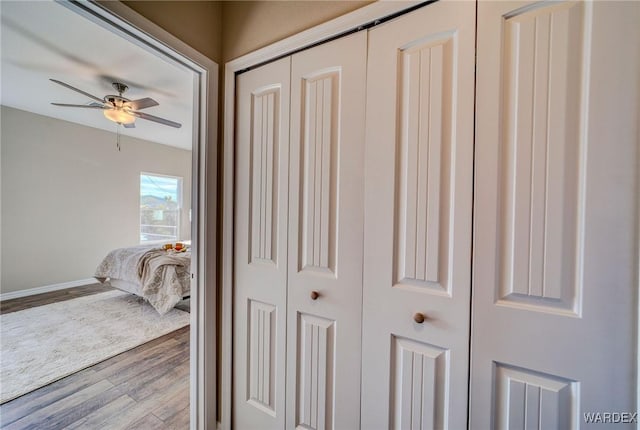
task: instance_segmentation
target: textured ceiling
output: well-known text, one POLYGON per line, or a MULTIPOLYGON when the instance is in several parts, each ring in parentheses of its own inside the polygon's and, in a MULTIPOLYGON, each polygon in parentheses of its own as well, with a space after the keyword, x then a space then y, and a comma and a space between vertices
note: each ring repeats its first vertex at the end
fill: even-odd
POLYGON ((78 93, 50 82, 49 78, 57 79, 101 98, 107 94, 116 94, 111 84, 116 80, 130 86, 124 97, 131 99, 150 97, 159 102, 159 106, 148 108, 143 112, 181 123, 183 128, 176 129, 137 118, 135 129, 121 129, 121 134, 191 150, 194 83, 193 74, 117 35, 61 5, 51 1, 15 2, 2 0, 0 4, 1 26, 1 70, 1 104, 7 106, 104 130, 115 132, 117 125, 105 118, 100 110, 56 107, 49 102, 84 104, 92 101, 78 93))

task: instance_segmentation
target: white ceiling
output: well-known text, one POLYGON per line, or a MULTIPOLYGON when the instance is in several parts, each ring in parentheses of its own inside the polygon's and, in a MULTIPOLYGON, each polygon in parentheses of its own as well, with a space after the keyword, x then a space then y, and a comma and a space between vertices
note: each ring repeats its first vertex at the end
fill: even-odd
POLYGON ((1 87, 0 104, 104 130, 115 132, 118 125, 105 118, 100 110, 52 106, 49 102, 88 104, 91 100, 78 93, 51 82, 49 78, 56 79, 101 98, 108 94, 117 94, 111 84, 115 81, 126 83, 130 89, 123 95, 131 100, 149 96, 159 102, 159 106, 148 108, 143 112, 181 123, 182 127, 178 129, 137 118, 134 129, 121 128, 121 134, 191 150, 194 81, 192 73, 144 49, 53 1, 1 1, 0 5, 1 23, 0 27, 1 87))

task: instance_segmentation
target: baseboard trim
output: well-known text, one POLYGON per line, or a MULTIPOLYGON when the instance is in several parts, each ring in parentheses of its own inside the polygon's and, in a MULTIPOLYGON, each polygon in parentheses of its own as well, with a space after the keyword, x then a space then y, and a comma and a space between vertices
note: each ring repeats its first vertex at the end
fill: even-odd
POLYGON ((85 279, 55 284, 45 286, 22 290, 4 293, 0 293, 0 301, 2 301, 50 292, 70 288, 88 285, 99 282, 94 278, 85 279))

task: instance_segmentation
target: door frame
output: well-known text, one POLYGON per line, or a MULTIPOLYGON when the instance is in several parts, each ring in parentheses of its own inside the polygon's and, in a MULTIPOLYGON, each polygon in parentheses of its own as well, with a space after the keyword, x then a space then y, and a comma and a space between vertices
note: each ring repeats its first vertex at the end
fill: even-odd
POLYGON ((220 286, 221 318, 220 322, 221 348, 221 364, 220 417, 219 428, 227 430, 232 429, 232 392, 233 388, 232 375, 233 349, 233 289, 234 275, 233 271, 234 237, 235 165, 235 125, 236 115, 235 97, 236 93, 235 78, 238 73, 291 54, 295 52, 368 27, 381 23, 383 19, 397 15, 432 2, 434 0, 423 0, 407 2, 398 2, 377 0, 373 3, 252 52, 226 63, 224 69, 224 96, 222 186, 222 209, 220 286))
POLYGON ((114 33, 176 65, 187 69, 194 74, 194 104, 192 146, 192 184, 191 197, 192 219, 192 268, 191 295, 195 306, 191 306, 190 319, 190 429, 214 429, 216 425, 217 404, 216 393, 216 277, 216 272, 217 179, 218 65, 191 47, 119 1, 101 1, 55 0, 55 1, 114 33))

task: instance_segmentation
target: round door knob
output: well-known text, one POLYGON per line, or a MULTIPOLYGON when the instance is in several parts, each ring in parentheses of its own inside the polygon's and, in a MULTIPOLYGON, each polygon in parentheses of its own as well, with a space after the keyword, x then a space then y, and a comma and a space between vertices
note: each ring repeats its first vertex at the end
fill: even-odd
POLYGON ((312 291, 310 295, 311 299, 313 300, 317 300, 320 296, 320 294, 316 291, 312 291))
POLYGON ((419 324, 422 324, 425 320, 425 315, 422 313, 416 313, 413 317, 414 321, 419 324))

